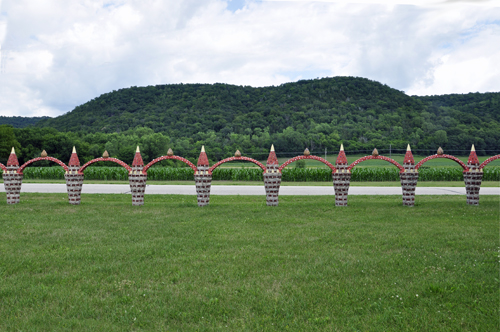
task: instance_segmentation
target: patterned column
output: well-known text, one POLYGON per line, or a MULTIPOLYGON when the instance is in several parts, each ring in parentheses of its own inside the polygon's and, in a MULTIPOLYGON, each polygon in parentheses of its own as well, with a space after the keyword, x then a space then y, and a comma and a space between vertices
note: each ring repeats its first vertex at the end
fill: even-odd
POLYGON ((81 193, 84 177, 84 175, 79 173, 80 165, 79 159, 77 155, 75 147, 73 149, 68 166, 69 170, 65 174, 65 178, 67 187, 68 197, 69 204, 75 205, 79 205, 81 201, 81 193))
POLYGON ((266 202, 267 206, 278 206, 279 202, 279 191, 281 182, 282 174, 279 168, 279 164, 275 152, 273 144, 266 164, 266 170, 263 175, 265 187, 266 195, 266 202))
POLYGON ((343 144, 341 144, 340 150, 336 162, 336 172, 332 174, 334 190, 335 192, 335 206, 347 206, 348 194, 349 189, 350 185, 351 174, 348 168, 348 164, 346 156, 344 150, 343 144))
POLYGON ((209 165, 208 158, 205 151, 204 146, 202 146, 201 150, 197 164, 197 170, 194 175, 196 187, 198 206, 205 206, 209 204, 212 176, 209 172, 209 165))
POLYGON ((132 197, 132 205, 137 206, 144 205, 144 195, 146 184, 147 178, 147 174, 143 174, 144 163, 140 152, 138 145, 136 151, 132 165, 132 171, 129 172, 129 181, 132 197))
POLYGON ((479 163, 475 149, 473 144, 471 150, 468 160, 467 166, 469 169, 469 171, 464 171, 463 173, 466 191, 466 201, 468 205, 479 205, 479 193, 483 175, 483 171, 479 167, 479 163))
POLYGON ((3 176, 4 184, 5 189, 7 198, 7 204, 16 204, 20 202, 20 194, 23 176, 23 174, 20 174, 16 171, 19 169, 19 165, 17 157, 15 153, 15 149, 13 147, 6 166, 8 171, 3 172, 3 176))
POLYGON ((403 206, 414 206, 415 200, 415 191, 419 175, 415 167, 414 159, 411 150, 410 145, 408 144, 406 153, 403 164, 404 170, 403 172, 400 172, 400 180, 402 188, 402 192, 403 206))

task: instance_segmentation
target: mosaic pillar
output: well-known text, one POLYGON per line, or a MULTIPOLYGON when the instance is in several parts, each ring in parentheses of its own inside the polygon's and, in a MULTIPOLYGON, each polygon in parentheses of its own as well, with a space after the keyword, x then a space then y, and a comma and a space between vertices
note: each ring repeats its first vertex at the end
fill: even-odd
POLYGON ((351 174, 348 165, 347 160, 342 143, 340 149, 336 162, 336 172, 332 174, 334 190, 335 192, 335 206, 347 206, 348 194, 349 189, 350 185, 351 174))
POLYGON ((419 175, 415 167, 414 159, 409 145, 408 143, 407 151, 404 159, 403 166, 404 170, 400 174, 400 179, 402 190, 402 194, 403 206, 408 206, 413 207, 415 203, 415 191, 419 175))
POLYGON ((76 166, 68 166, 69 171, 65 173, 65 177, 68 195, 68 200, 69 204, 74 205, 79 205, 81 201, 81 194, 84 177, 84 175, 79 173, 78 171, 80 167, 75 165, 76 166))
POLYGON ((279 202, 279 191, 281 182, 282 174, 279 170, 279 165, 268 165, 266 170, 263 174, 264 181, 266 194, 266 202, 267 206, 278 206, 279 202))
POLYGON ((404 206, 414 206, 415 202, 415 192, 419 175, 417 170, 414 169, 414 165, 410 167, 403 166, 405 167, 404 172, 400 172, 400 180, 402 188, 402 197, 404 206))
POLYGON ((134 166, 129 174, 129 181, 132 197, 132 205, 137 206, 144 205, 144 196, 146 185, 147 178, 147 174, 143 174, 142 169, 144 168, 141 166, 134 166))
POLYGON ((209 204, 211 187, 212 175, 208 172, 209 166, 198 166, 198 171, 196 171, 194 177, 196 186, 197 198, 198 206, 205 206, 209 204))
POLYGON ((468 171, 464 171, 463 174, 465 184, 466 192, 466 201, 468 205, 479 205, 479 194, 483 176, 483 171, 478 169, 468 171))
POLYGON ((282 175, 281 171, 279 169, 279 163, 275 152, 274 145, 272 145, 270 151, 266 165, 266 169, 263 175, 266 194, 266 202, 267 206, 278 206, 279 202, 279 191, 281 183, 282 175))
POLYGON ((342 165, 336 164, 337 171, 332 174, 334 190, 335 192, 335 206, 347 206, 348 200, 348 193, 350 185, 351 174, 349 170, 347 169, 348 165, 342 165))
POLYGON ((23 174, 16 173, 19 167, 18 165, 16 166, 7 166, 7 171, 4 171, 2 176, 4 181, 4 185, 6 193, 7 199, 7 204, 16 204, 20 202, 20 194, 23 177, 23 174))
POLYGON ((469 171, 464 171, 463 174, 465 184, 466 194, 466 201, 468 205, 479 205, 479 194, 483 176, 483 171, 479 167, 479 162, 475 150, 474 145, 472 145, 471 151, 468 159, 467 166, 469 169, 469 171))
POLYGON ((144 205, 144 195, 146 184, 147 178, 147 174, 143 174, 144 163, 140 152, 139 146, 137 146, 135 155, 132 164, 132 169, 129 173, 129 181, 132 197, 132 206, 139 206, 144 205))

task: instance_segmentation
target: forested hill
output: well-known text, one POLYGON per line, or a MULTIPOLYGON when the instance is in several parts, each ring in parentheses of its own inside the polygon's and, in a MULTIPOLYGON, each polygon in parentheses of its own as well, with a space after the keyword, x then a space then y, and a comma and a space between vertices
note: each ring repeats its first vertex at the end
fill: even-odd
MULTIPOLYGON (((420 154, 432 154, 441 146, 448 154, 467 155, 473 143, 479 155, 492 155, 500 153, 500 93, 475 93, 424 97, 410 96, 382 84, 367 79, 348 77, 336 77, 301 81, 270 87, 256 88, 223 84, 182 84, 127 88, 102 95, 59 117, 41 120, 33 127, 0 130, 0 134, 17 140, 20 161, 35 157, 45 149, 49 155, 68 161, 72 146, 76 145, 81 162, 100 156, 105 149, 113 156, 131 163, 136 145, 140 145, 144 161, 165 154, 170 146, 176 154, 196 160, 202 144, 206 146, 209 159, 219 160, 232 155, 237 148, 245 155, 264 160, 272 143, 280 156, 291 156, 300 153, 307 147, 313 154, 336 153, 342 142, 349 153, 369 153, 375 146, 382 153, 389 153, 388 147, 403 153, 410 142, 413 151, 420 154)), ((6 143, 5 154, 0 153, 0 162, 6 159, 13 143, 6 143)))
MULTIPOLYGON (((233 133, 241 134, 250 129, 269 127, 270 134, 282 131, 288 127, 296 129, 309 126, 310 122, 333 124, 361 122, 371 116, 370 121, 379 114, 403 115, 422 110, 422 104, 401 92, 368 79, 345 77, 337 77, 289 83, 274 87, 256 88, 223 84, 184 84, 153 86, 139 88, 133 87, 108 93, 77 107, 72 111, 58 118, 42 121, 39 125, 52 127, 63 131, 108 132, 122 131, 139 126, 147 126, 157 132, 163 132, 173 136, 188 135, 203 131, 212 130, 226 134, 233 133)), ((406 121, 405 126, 411 126, 410 122, 406 121)))
POLYGON ((0 125, 10 125, 14 127, 15 128, 23 128, 29 126, 34 125, 41 120, 46 119, 50 119, 50 118, 46 116, 42 117, 28 117, 14 116, 12 117, 0 116, 0 125))

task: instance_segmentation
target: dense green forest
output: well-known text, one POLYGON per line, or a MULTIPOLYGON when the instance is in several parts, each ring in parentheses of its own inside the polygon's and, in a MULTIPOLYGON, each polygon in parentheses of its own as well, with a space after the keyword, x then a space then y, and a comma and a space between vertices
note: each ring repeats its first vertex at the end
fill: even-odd
MULTIPOLYGON (((69 159, 72 145, 76 146, 82 162, 101 155, 105 148, 112 156, 131 163, 136 145, 140 145, 145 162, 164 154, 170 146, 176 154, 196 160, 202 145, 205 145, 210 159, 217 160, 231 156, 237 148, 245 155, 259 159, 266 159, 271 144, 274 144, 279 155, 290 156, 300 153, 307 147, 313 154, 336 153, 341 142, 349 153, 369 152, 376 147, 385 154, 391 145, 392 151, 404 151, 409 142, 415 154, 433 154, 441 145, 447 153, 466 155, 474 143, 479 155, 491 155, 500 153, 500 93, 475 93, 424 97, 410 96, 377 82, 362 78, 348 77, 334 77, 288 83, 277 86, 257 88, 224 84, 177 84, 128 88, 104 94, 59 117, 42 119, 32 127, 10 129, 19 144, 19 161, 35 157, 44 149, 51 155, 65 161, 69 159)), ((4 162, 7 157, 0 148, 0 162, 4 162)))
POLYGON ((34 125, 41 120, 45 119, 49 119, 50 118, 46 116, 42 117, 28 117, 14 116, 12 117, 0 116, 0 125, 11 125, 16 128, 23 128, 29 126, 34 125))

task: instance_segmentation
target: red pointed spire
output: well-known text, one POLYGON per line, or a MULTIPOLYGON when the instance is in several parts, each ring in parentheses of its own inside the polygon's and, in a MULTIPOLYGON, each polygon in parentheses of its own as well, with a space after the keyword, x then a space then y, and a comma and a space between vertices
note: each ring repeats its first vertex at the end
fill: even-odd
POLYGON ((204 146, 202 146, 201 150, 197 164, 197 166, 209 166, 208 158, 205 151, 204 146))
POLYGON ((411 150, 410 146, 408 143, 407 150, 407 151, 404 158, 404 164, 409 164, 414 165, 414 159, 411 150))
POLYGON ((78 157, 76 152, 76 148, 74 146, 73 149, 68 166, 80 166, 79 158, 78 157))
POLYGON ((274 147, 274 145, 272 145, 271 148, 266 165, 279 165, 279 163, 277 159, 274 147))
POLYGON ((336 162, 336 164, 346 164, 348 163, 347 160, 344 149, 343 145, 342 143, 340 149, 336 162))
POLYGON ((468 164, 477 165, 479 165, 479 163, 475 149, 474 145, 472 145, 471 151, 468 160, 468 164))
POLYGON ((139 147, 138 145, 136 151, 132 165, 133 166, 144 166, 144 163, 142 157, 140 153, 139 147))
POLYGON ((19 163, 17 157, 15 153, 15 150, 13 146, 11 152, 11 153, 7 162, 7 166, 19 166, 19 163))

